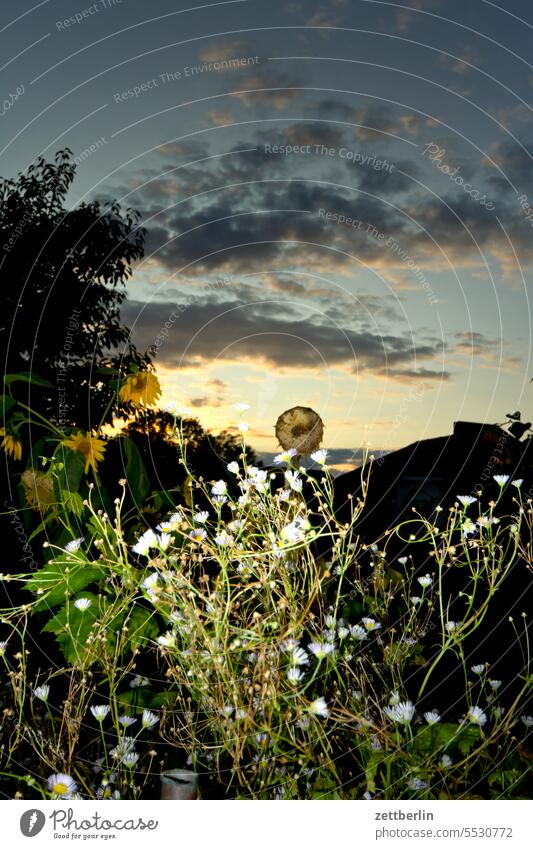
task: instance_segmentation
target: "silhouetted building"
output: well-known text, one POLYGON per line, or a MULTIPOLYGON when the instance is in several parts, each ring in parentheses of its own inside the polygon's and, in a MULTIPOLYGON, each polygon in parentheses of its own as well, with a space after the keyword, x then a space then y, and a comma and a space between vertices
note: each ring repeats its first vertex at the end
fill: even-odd
POLYGON ((412 516, 412 507, 428 518, 433 515, 437 505, 444 507, 454 503, 459 493, 476 495, 482 489, 484 503, 500 491, 492 476, 499 474, 509 475, 511 479, 519 477, 524 479, 523 491, 527 491, 531 483, 531 440, 520 441, 506 430, 496 425, 457 421, 451 435, 420 440, 368 463, 364 468, 339 475, 335 481, 336 504, 341 513, 349 514, 348 496, 362 495, 361 478, 368 480, 368 490, 360 529, 363 535, 377 535, 412 516))

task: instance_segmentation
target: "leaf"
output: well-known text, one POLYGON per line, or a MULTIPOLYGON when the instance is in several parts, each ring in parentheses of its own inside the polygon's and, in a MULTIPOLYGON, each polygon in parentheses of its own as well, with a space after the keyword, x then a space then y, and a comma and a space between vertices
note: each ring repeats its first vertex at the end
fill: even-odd
POLYGON ((438 752, 439 749, 446 748, 452 744, 459 743, 459 735, 464 731, 463 727, 453 723, 437 723, 439 724, 428 725, 421 728, 413 739, 413 747, 416 752, 426 756, 438 752))
POLYGON ((157 511, 167 508, 175 509, 176 499, 172 494, 173 491, 161 490, 152 492, 151 501, 153 501, 154 507, 157 511))
POLYGON ((463 755, 467 755, 480 739, 480 729, 476 726, 471 724, 469 725, 464 725, 459 732, 456 741, 459 752, 463 755))
POLYGON ((325 800, 339 800, 342 798, 338 790, 338 785, 334 780, 332 776, 321 774, 319 776, 315 783, 314 782, 312 793, 310 798, 325 800))
POLYGON ((80 660, 87 650, 87 639, 99 615, 98 600, 94 593, 84 592, 84 597, 89 598, 93 603, 88 609, 81 611, 74 606, 74 600, 69 600, 59 612, 49 620, 42 629, 42 632, 49 632, 54 634, 67 662, 73 664, 80 660))
POLYGON ((404 581, 404 579, 401 573, 389 567, 385 571, 385 576, 388 581, 389 587, 395 590, 400 588, 404 581))
POLYGON ((103 571, 99 566, 91 565, 81 559, 75 561, 67 555, 62 555, 49 563, 37 572, 22 588, 43 596, 34 607, 35 610, 54 607, 63 602, 67 592, 76 593, 98 579, 102 577, 103 571))
POLYGON ((369 758, 365 770, 365 775, 368 791, 373 794, 376 792, 376 787, 375 780, 378 767, 383 759, 382 755, 379 751, 370 750, 369 758))
POLYGON ((75 492, 63 492, 63 504, 66 510, 79 518, 81 517, 85 509, 83 499, 79 493, 75 492))
POLYGON ((135 606, 130 616, 125 619, 125 624, 128 629, 128 641, 130 649, 132 650, 144 644, 150 640, 155 640, 159 634, 160 630, 155 619, 154 612, 143 607, 135 606))
POLYGON ((150 491, 150 482, 139 450, 133 441, 128 437, 121 437, 121 442, 124 448, 126 459, 126 468, 125 470, 129 488, 133 498, 137 505, 141 505, 143 503, 150 491))
POLYGON ((15 399, 9 396, 5 395, 0 395, 0 415, 3 420, 6 414, 16 403, 15 399))
POLYGON ((78 491, 84 472, 85 462, 85 458, 80 452, 63 449, 61 456, 63 463, 63 467, 59 474, 59 484, 62 490, 67 490, 67 492, 74 493, 78 491))
POLYGON ((192 510, 194 506, 193 501, 192 485, 194 481, 191 475, 187 475, 187 476, 183 484, 183 497, 186 505, 192 510))
POLYGON ((151 709, 156 709, 161 708, 166 705, 172 705, 175 701, 176 697, 176 693, 171 691, 154 692, 147 687, 136 687, 117 695, 117 704, 126 707, 135 707, 151 709))
POLYGON ((47 380, 38 376, 32 372, 23 372, 15 374, 9 374, 4 376, 4 385, 9 386, 15 382, 20 381, 46 388, 53 388, 53 384, 47 380))
POLYGON ((118 376, 120 373, 117 369, 109 366, 110 367, 101 367, 97 369, 96 368, 96 373, 102 375, 114 376, 118 376))

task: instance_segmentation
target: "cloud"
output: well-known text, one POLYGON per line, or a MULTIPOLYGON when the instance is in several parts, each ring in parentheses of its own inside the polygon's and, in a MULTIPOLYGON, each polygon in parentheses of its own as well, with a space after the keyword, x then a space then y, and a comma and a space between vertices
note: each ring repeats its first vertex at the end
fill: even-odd
POLYGON ((235 120, 233 113, 228 109, 224 110, 211 110, 207 112, 208 116, 213 123, 219 126, 228 126, 233 124, 235 120))
POLYGON ((211 44, 199 53, 199 60, 202 62, 215 62, 235 58, 254 55, 252 49, 248 43, 244 41, 235 39, 235 40, 226 41, 218 39, 211 44))
POLYGON ((458 49, 453 50, 457 58, 441 54, 437 61, 439 65, 449 69, 454 73, 462 75, 473 71, 482 64, 482 57, 481 53, 477 47, 469 43, 458 49))
MULTIPOLYGON (((157 350, 157 362, 165 367, 202 368, 215 361, 260 364, 285 371, 308 369, 318 372, 326 368, 339 367, 352 374, 370 373, 382 377, 392 376, 401 380, 410 380, 415 376, 438 380, 448 379, 449 373, 422 368, 418 363, 442 357, 442 341, 426 336, 415 342, 406 334, 398 335, 389 331, 380 333, 357 313, 341 327, 323 315, 308 311, 297 317, 287 313, 283 299, 278 303, 238 303, 207 296, 201 303, 194 303, 176 317, 165 341, 157 350)), ((141 351, 153 345, 169 317, 173 305, 164 302, 144 302, 127 300, 121 310, 122 320, 132 328, 132 341, 141 351)))
POLYGON ((407 136, 414 136, 426 130, 427 124, 426 119, 416 113, 408 112, 397 107, 376 105, 354 107, 345 101, 335 98, 323 98, 307 105, 306 111, 322 119, 335 118, 345 121, 350 124, 357 125, 355 129, 356 134, 360 139, 387 142, 391 138, 403 139, 407 136))
MULTIPOLYGON (((530 226, 508 184, 484 162, 462 155, 451 145, 447 145, 446 162, 451 168, 459 164, 461 178, 497 204, 494 211, 486 209, 419 152, 407 159, 381 158, 386 167, 373 168, 368 157, 379 156, 381 151, 363 146, 356 152, 367 157, 366 164, 350 162, 337 154, 347 137, 345 129, 323 121, 292 123, 282 129, 272 130, 268 137, 269 144, 310 145, 310 153, 285 155, 266 151, 264 133, 211 159, 205 142, 168 143, 155 154, 165 174, 152 166, 123 189, 129 205, 139 207, 148 230, 147 247, 152 266, 180 277, 185 273, 189 279, 216 273, 248 275, 259 267, 267 267, 274 273, 288 267, 304 271, 312 264, 314 273, 353 275, 362 267, 373 269, 385 280, 402 288, 421 289, 412 263, 429 274, 459 268, 482 269, 489 255, 497 259, 508 277, 518 268, 515 253, 522 264, 533 262, 533 243, 530 226), (425 191, 412 177, 431 185, 438 178, 441 197, 425 191), (324 144, 334 155, 316 155, 314 144, 324 144), (380 240, 370 233, 372 226, 383 235, 380 240)), ((533 197, 533 170, 530 166, 531 143, 523 150, 506 142, 494 148, 494 159, 517 185, 533 197)), ((397 116, 387 123, 382 112, 382 127, 396 128, 397 116)), ((339 108, 338 102, 326 101, 323 112, 339 108)), ((296 293, 298 281, 289 284, 296 293)))
POLYGON ((288 74, 273 72, 265 69, 260 71, 255 75, 246 78, 240 85, 241 90, 232 92, 231 96, 238 100, 248 108, 256 107, 260 105, 270 106, 280 111, 287 108, 297 98, 301 95, 301 82, 288 74))

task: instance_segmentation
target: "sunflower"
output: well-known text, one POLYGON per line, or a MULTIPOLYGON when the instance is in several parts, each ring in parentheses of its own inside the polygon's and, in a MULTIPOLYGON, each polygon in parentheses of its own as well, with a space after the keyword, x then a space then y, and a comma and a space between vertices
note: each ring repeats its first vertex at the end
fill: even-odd
POLYGON ((6 454, 13 456, 15 460, 20 460, 22 457, 22 443, 19 436, 15 434, 6 432, 4 428, 0 428, 0 437, 3 437, 1 445, 6 454))
POLYGON ((312 409, 308 407, 296 406, 286 411, 280 415, 276 423, 275 430, 276 436, 280 444, 285 451, 295 449, 298 455, 309 454, 318 448, 323 437, 323 422, 319 415, 312 409))
POLYGON ((53 479, 44 472, 28 469, 21 475, 21 481, 24 488, 26 500, 31 509, 36 511, 45 512, 55 500, 53 479))
POLYGON ((147 372, 138 372, 127 377, 120 388, 119 393, 120 400, 126 403, 129 402, 135 405, 139 405, 148 406, 153 405, 161 394, 161 388, 158 378, 153 373, 147 372))
POLYGON ((86 475, 90 467, 96 472, 98 464, 104 459, 104 453, 107 446, 105 441, 97 438, 88 433, 78 432, 65 439, 62 444, 72 451, 82 454, 85 459, 85 473, 86 475))

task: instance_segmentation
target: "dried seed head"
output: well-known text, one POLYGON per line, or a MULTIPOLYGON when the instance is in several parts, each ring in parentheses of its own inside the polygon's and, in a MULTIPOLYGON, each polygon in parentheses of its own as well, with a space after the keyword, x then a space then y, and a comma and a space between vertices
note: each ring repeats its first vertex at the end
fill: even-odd
POLYGON ((299 455, 310 454, 318 448, 323 438, 323 421, 313 409, 308 407, 297 406, 285 411, 279 417, 275 426, 276 436, 283 450, 295 449, 299 455))

